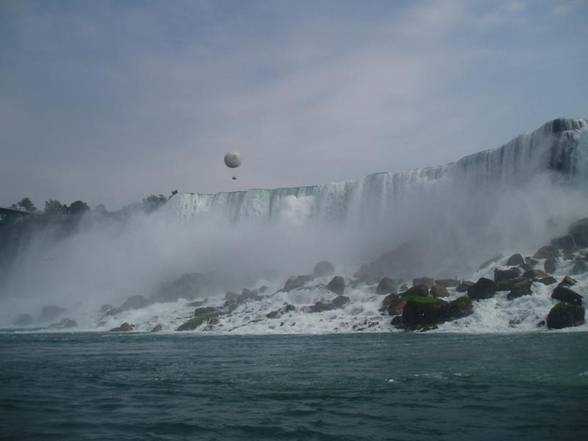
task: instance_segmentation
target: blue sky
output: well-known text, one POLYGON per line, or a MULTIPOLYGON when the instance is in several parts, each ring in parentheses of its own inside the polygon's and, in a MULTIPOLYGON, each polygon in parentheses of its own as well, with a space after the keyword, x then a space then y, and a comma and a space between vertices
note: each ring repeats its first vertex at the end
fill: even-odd
POLYGON ((587 0, 519 1, 124 1, 5 1, 0 2, 0 206, 29 195, 40 206, 51 197, 67 202, 79 199, 116 208, 152 193, 167 193, 173 189, 189 192, 212 192, 255 187, 292 186, 358 178, 371 172, 427 166, 453 161, 463 155, 498 145, 553 118, 588 116, 586 79, 588 70, 588 6, 587 0), (236 182, 221 163, 225 151, 240 150, 244 160, 236 182))

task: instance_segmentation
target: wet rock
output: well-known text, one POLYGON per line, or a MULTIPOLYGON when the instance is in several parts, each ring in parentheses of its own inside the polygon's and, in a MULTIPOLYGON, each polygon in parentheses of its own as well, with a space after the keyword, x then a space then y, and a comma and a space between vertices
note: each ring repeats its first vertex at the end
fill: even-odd
POLYGON ((508 300, 512 300, 519 297, 532 294, 531 285, 532 287, 532 280, 524 278, 522 278, 515 283, 512 287, 511 290, 507 296, 508 300))
POLYGON ((376 289, 376 293, 382 295, 387 294, 396 293, 398 289, 398 281, 387 277, 385 277, 380 280, 376 289))
POLYGON ((59 322, 51 324, 49 327, 51 329, 66 329, 73 328, 78 326, 78 324, 75 320, 67 318, 62 318, 59 322))
POLYGON ((285 304, 285 305, 277 310, 272 311, 265 316, 269 319, 273 319, 281 317, 283 315, 296 310, 296 306, 289 304, 285 304))
POLYGON ((401 296, 405 297, 414 296, 428 296, 429 294, 429 290, 427 286, 423 285, 416 285, 401 293, 401 296))
POLYGON ((222 307, 229 312, 233 311, 243 304, 252 301, 258 301, 263 298, 257 294, 257 290, 251 290, 244 287, 240 295, 232 292, 227 292, 225 295, 225 301, 222 307))
POLYGON ((419 278, 414 278, 413 281, 413 286, 424 286, 428 288, 429 290, 435 284, 435 280, 431 278, 425 277, 421 277, 419 278))
POLYGON ((575 279, 569 276, 564 276, 562 280, 559 284, 559 285, 566 286, 571 287, 569 286, 574 286, 577 282, 575 279))
POLYGON ((522 255, 518 253, 516 253, 509 257, 509 258, 506 263, 507 266, 515 266, 524 265, 525 263, 524 259, 522 255))
POLYGON ((518 267, 513 267, 505 270, 495 269, 494 272, 494 281, 498 283, 499 282, 508 280, 515 279, 521 276, 521 271, 518 267))
POLYGON ((537 279, 537 282, 541 283, 544 285, 551 285, 557 283, 557 281, 554 277, 550 276, 545 277, 540 279, 537 279))
POLYGON ((548 274, 540 270, 529 270, 529 271, 524 272, 523 277, 533 280, 536 280, 545 278, 549 276, 548 274))
POLYGON ((382 306, 382 310, 386 312, 390 315, 401 315, 405 304, 406 304, 406 300, 400 295, 396 293, 392 293, 387 296, 383 299, 382 306))
POLYGON ((514 285, 518 282, 520 282, 524 280, 529 280, 529 279, 523 276, 524 277, 518 277, 514 279, 503 280, 499 282, 496 283, 496 290, 499 291, 511 291, 514 285))
POLYGON ((330 291, 336 294, 341 295, 344 293, 345 287, 345 281, 343 277, 339 276, 336 276, 332 278, 332 280, 328 283, 327 287, 330 291))
POLYGON ((327 261, 319 261, 315 266, 313 272, 314 277, 324 277, 329 276, 334 274, 335 270, 334 266, 331 262, 327 261))
POLYGON ((186 331, 193 330, 208 322, 213 319, 218 317, 220 315, 220 311, 213 307, 203 307, 195 309, 195 310, 192 318, 178 327, 176 330, 179 331, 186 331))
POLYGON ((12 323, 16 326, 28 326, 32 325, 33 321, 32 315, 25 313, 24 314, 20 314, 12 323))
POLYGON ((559 254, 559 251, 554 247, 550 245, 547 245, 542 247, 535 253, 533 257, 537 259, 557 258, 559 254))
POLYGON ((391 321, 391 325, 397 328, 403 328, 402 316, 400 315, 396 315, 391 321))
POLYGON ((455 288, 459 286, 460 285, 460 281, 456 279, 452 279, 448 278, 449 279, 439 279, 435 280, 435 284, 446 288, 455 288))
POLYGON ((557 268, 557 263, 555 258, 550 257, 546 259, 544 265, 544 269, 546 273, 551 274, 555 272, 557 268))
POLYGON ((161 332, 163 328, 161 324, 157 324, 154 328, 152 328, 150 332, 154 333, 159 332, 161 332))
POLYGON ((320 301, 309 307, 305 308, 306 312, 312 313, 316 313, 338 309, 342 308, 350 301, 349 297, 343 296, 337 296, 332 302, 326 303, 320 301))
POLYGON ((535 259, 531 257, 527 256, 526 258, 525 256, 525 264, 530 266, 533 267, 537 265, 539 263, 538 260, 535 259))
POLYGON ((463 293, 463 292, 467 292, 470 287, 474 285, 474 282, 470 281, 462 281, 458 286, 456 289, 456 292, 463 293))
POLYGON ((120 326, 116 327, 117 328, 110 329, 110 332, 129 332, 134 330, 135 329, 135 325, 127 322, 123 322, 120 326))
POLYGON ((588 272, 588 263, 584 260, 576 260, 572 268, 571 273, 573 275, 577 275, 582 274, 588 272))
POLYGON ((487 299, 493 297, 495 294, 497 289, 495 281, 485 278, 480 278, 476 283, 468 288, 468 296, 473 300, 487 299))
POLYGON ((430 290, 430 295, 434 297, 440 298, 441 297, 448 297, 449 295, 447 288, 443 286, 439 285, 433 285, 430 290))
POLYGON ((554 290, 552 294, 551 298, 566 303, 581 305, 583 300, 581 295, 574 291, 570 288, 564 285, 559 284, 554 290))
POLYGON ((292 290, 301 288, 307 283, 313 280, 313 277, 310 275, 300 275, 298 276, 293 276, 289 277, 284 286, 282 290, 286 292, 292 291, 292 290))
POLYGON ((588 247, 588 218, 584 218, 576 222, 570 226, 568 231, 570 236, 572 237, 576 245, 581 248, 588 247))
POLYGON ((47 322, 55 320, 67 312, 67 309, 65 308, 54 305, 46 305, 42 307, 39 319, 40 322, 47 322))
POLYGON ((575 241, 572 235, 566 235, 552 240, 550 245, 557 249, 561 250, 565 252, 573 251, 577 249, 575 241))
POLYGON ((581 306, 573 304, 563 303, 559 303, 550 310, 546 320, 547 326, 550 329, 559 329, 581 325, 585 323, 585 309, 581 306))
POLYGON ((420 296, 416 296, 408 298, 403 309, 402 318, 402 323, 405 328, 410 330, 425 329, 429 329, 444 321, 446 313, 447 302, 437 298, 420 296))

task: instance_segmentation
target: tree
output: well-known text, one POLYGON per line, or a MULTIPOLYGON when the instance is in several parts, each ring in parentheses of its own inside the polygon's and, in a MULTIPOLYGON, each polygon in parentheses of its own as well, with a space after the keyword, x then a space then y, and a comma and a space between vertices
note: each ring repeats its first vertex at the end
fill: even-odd
POLYGON ((158 209, 167 202, 167 197, 161 194, 157 195, 151 195, 144 199, 142 203, 144 212, 150 213, 158 209))
POLYGON ((68 214, 73 215, 81 215, 85 213, 90 210, 90 207, 84 202, 80 200, 73 202, 67 209, 68 214))
POLYGON ((61 203, 60 201, 56 200, 51 200, 51 199, 45 202, 45 206, 44 213, 47 215, 60 215, 65 214, 67 210, 67 206, 61 203))
POLYGON ((15 204, 12 205, 11 208, 23 210, 31 213, 36 211, 36 208, 34 204, 29 197, 25 197, 15 204))

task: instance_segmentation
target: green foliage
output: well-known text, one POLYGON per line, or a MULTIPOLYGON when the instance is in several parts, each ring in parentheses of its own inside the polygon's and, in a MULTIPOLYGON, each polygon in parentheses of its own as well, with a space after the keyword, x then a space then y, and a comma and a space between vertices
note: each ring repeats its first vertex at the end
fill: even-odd
POLYGON ((61 203, 60 201, 51 199, 47 201, 46 200, 45 205, 44 214, 47 215, 52 216, 57 215, 61 215, 65 214, 67 210, 67 206, 61 203))
POLYGON ((29 212, 35 212, 37 210, 34 204, 29 197, 25 197, 15 204, 12 205, 11 208, 22 210, 29 212))
POLYGON ((80 200, 73 202, 67 209, 68 214, 78 216, 83 214, 90 210, 90 207, 84 202, 80 200))

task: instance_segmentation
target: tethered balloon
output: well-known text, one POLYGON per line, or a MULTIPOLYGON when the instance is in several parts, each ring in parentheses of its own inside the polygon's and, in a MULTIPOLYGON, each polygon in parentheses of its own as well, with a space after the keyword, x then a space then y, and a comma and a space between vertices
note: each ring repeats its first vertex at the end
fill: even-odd
POLYGON ((230 168, 236 168, 240 166, 241 165, 241 161, 239 153, 235 152, 230 152, 225 155, 224 160, 225 165, 230 168))

